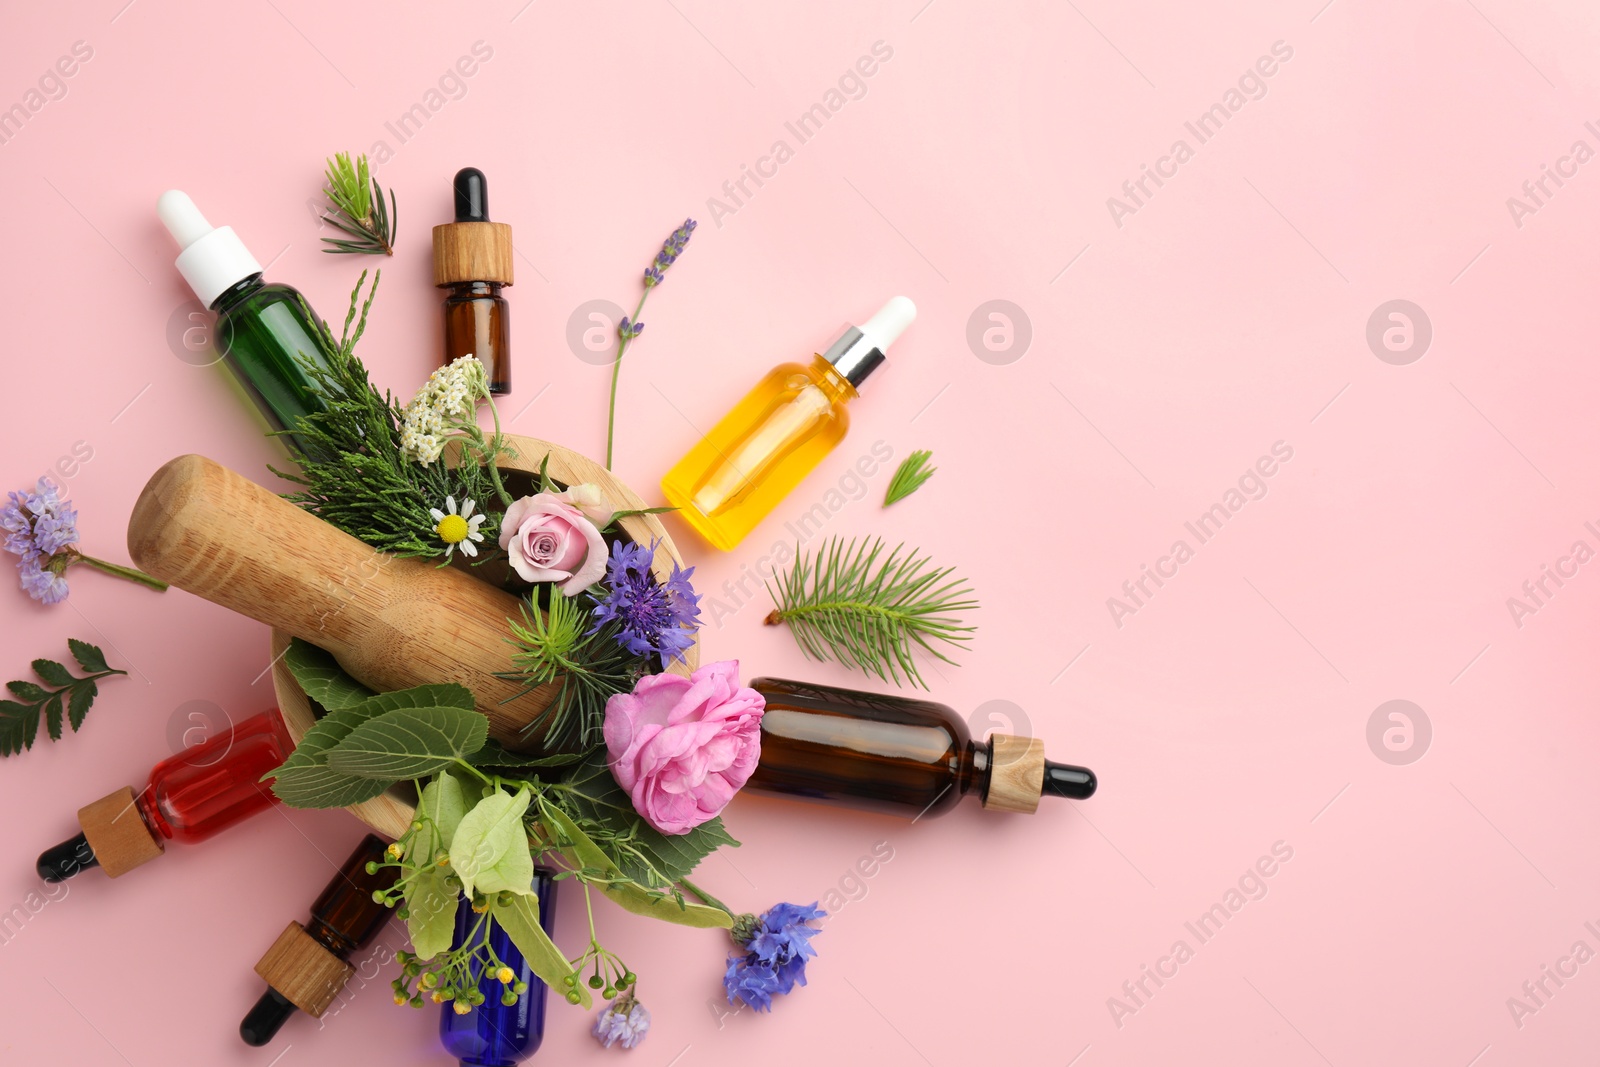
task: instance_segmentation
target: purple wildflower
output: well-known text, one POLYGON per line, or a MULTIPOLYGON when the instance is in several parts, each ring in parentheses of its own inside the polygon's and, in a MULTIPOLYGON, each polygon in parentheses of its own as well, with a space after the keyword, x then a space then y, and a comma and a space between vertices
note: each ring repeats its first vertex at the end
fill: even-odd
POLYGON ((167 584, 138 571, 87 556, 75 547, 79 539, 76 508, 61 499, 56 484, 46 477, 40 477, 34 491, 10 492, 6 503, 0 506, 0 529, 5 532, 4 549, 19 557, 17 565, 21 587, 32 598, 46 604, 54 604, 66 599, 69 589, 63 573, 78 562, 163 591, 167 584))
POLYGON ((647 288, 651 288, 663 282, 665 272, 683 252, 697 223, 692 219, 686 219, 683 224, 666 239, 652 264, 644 271, 644 283, 647 288))
POLYGON ((591 1030, 592 1035, 605 1047, 610 1048, 615 1043, 620 1043, 624 1049, 632 1049, 644 1039, 651 1023, 650 1013, 635 999, 631 989, 619 996, 598 1015, 591 1030))
POLYGON ((805 985, 805 962, 817 954, 809 942, 820 930, 809 923, 826 915, 815 903, 809 906, 780 903, 758 917, 750 916, 735 927, 743 933, 742 944, 748 950, 744 955, 730 957, 724 979, 725 990, 730 1004, 740 1000, 759 1011, 770 1011, 772 995, 790 993, 796 984, 805 985))
POLYGON ((645 546, 615 541, 607 565, 607 590, 593 612, 596 621, 589 633, 596 633, 606 622, 620 622, 619 643, 633 655, 659 654, 664 660, 672 658, 683 660, 699 625, 699 597, 689 581, 695 568, 684 569, 675 561, 668 581, 658 584, 650 568, 656 545, 645 546))
POLYGON ((41 566, 37 558, 20 560, 18 564, 21 586, 30 597, 47 605, 58 603, 67 597, 69 590, 67 581, 61 574, 41 566))

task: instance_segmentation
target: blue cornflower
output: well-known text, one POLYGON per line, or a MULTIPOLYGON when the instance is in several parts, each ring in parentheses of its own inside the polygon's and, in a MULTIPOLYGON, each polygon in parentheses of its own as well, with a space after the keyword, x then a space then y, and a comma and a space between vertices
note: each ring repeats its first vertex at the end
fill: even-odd
POLYGON ((632 1049, 644 1039, 651 1023, 650 1013, 635 998, 630 988, 612 1001, 597 1017, 591 1031, 593 1036, 608 1048, 619 1042, 624 1049, 632 1049))
POLYGON ((817 954, 809 942, 820 930, 809 923, 826 915, 815 903, 810 906, 780 903, 758 917, 748 916, 735 927, 745 934, 741 942, 748 952, 729 958, 724 980, 725 990, 730 1004, 740 1000, 759 1011, 770 1010, 772 995, 790 993, 796 984, 805 985, 805 962, 817 954))
POLYGON ((606 622, 617 621, 621 626, 617 641, 633 655, 659 654, 663 659, 675 658, 683 660, 699 625, 699 597, 689 581, 695 568, 682 569, 675 560, 668 581, 658 584, 650 568, 656 545, 645 546, 615 540, 607 564, 607 590, 593 611, 595 622, 589 633, 596 633, 606 622))

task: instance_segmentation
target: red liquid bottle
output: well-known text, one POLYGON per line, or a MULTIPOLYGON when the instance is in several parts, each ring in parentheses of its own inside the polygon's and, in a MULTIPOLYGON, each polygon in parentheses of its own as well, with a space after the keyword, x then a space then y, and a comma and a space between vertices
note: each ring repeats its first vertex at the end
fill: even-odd
POLYGON ((114 878, 164 853, 165 839, 200 841, 274 804, 277 798, 260 778, 282 764, 294 747, 280 712, 272 708, 162 762, 153 768, 146 788, 137 794, 127 786, 78 811, 81 834, 42 853, 37 862, 38 874, 47 882, 61 882, 89 867, 100 866, 114 878))

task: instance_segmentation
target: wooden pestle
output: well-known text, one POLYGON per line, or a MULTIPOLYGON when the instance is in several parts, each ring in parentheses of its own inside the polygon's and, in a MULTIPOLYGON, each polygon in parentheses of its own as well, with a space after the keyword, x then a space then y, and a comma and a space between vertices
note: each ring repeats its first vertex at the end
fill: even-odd
POLYGON ((523 736, 523 728, 551 702, 560 683, 551 683, 512 701, 522 686, 494 674, 511 668, 508 619, 520 617, 519 599, 461 571, 380 552, 233 471, 201 456, 188 454, 169 461, 152 476, 134 506, 129 522, 128 549, 136 565, 170 584, 310 642, 330 652, 350 675, 374 690, 389 691, 430 683, 457 682, 469 688, 490 724, 491 737, 519 752, 537 748, 542 728, 523 736))

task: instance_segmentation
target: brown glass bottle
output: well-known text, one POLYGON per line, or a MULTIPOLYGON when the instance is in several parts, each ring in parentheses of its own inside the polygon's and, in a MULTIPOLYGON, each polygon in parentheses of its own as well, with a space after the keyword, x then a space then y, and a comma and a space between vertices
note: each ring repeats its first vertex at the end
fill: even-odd
POLYGON ((393 865, 383 866, 387 845, 380 837, 368 834, 313 903, 309 922, 303 927, 293 921, 255 968, 268 983, 268 988, 241 1023, 240 1037, 253 1047, 267 1044, 297 1008, 316 1017, 322 1015, 354 972, 346 958, 374 938, 392 914, 388 906, 373 896, 392 888, 399 870, 393 865), (368 863, 375 865, 374 873, 368 873, 368 863))
POLYGON ((1041 794, 1080 799, 1092 796, 1097 784, 1094 773, 1084 768, 1045 761, 1042 741, 997 734, 982 742, 972 740, 964 722, 951 708, 935 702, 762 677, 749 684, 767 700, 761 726, 761 757, 748 788, 917 818, 945 813, 967 794, 976 792, 987 809, 1033 812, 1041 794))
POLYGON ((435 287, 448 290, 444 303, 444 334, 443 365, 465 355, 473 355, 484 365, 491 393, 498 396, 511 392, 511 377, 508 303, 501 294, 503 287, 514 283, 511 226, 489 221, 486 178, 480 170, 470 167, 461 169, 453 178, 454 222, 433 227, 435 287))

